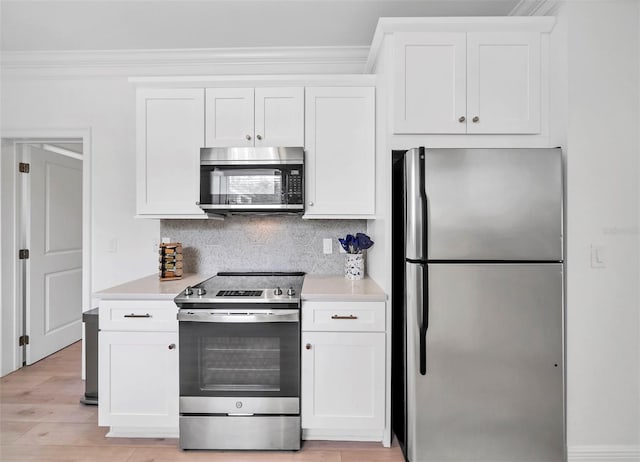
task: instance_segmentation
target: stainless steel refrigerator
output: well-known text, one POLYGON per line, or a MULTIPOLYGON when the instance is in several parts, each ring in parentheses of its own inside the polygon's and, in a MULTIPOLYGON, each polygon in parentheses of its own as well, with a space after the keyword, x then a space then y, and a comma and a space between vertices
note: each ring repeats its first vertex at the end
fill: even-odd
POLYGON ((563 210, 562 158, 560 149, 415 149, 394 152, 393 185, 393 224, 392 427, 409 462, 559 462, 565 459, 564 415, 563 210))

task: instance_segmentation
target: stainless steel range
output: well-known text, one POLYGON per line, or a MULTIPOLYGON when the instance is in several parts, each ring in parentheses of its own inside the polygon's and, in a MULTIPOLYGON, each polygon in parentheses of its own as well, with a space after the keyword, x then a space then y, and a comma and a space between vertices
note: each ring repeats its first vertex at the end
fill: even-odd
POLYGON ((184 449, 229 449, 296 450, 300 448, 301 435, 300 418, 300 293, 305 273, 219 273, 217 275, 183 291, 174 300, 178 306, 180 366, 180 446, 184 449))

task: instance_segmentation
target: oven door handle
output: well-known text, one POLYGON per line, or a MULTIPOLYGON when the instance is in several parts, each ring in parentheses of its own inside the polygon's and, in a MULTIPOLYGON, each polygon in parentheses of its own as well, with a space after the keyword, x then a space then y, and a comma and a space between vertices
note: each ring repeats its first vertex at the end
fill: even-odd
POLYGON ((223 323, 258 323, 281 322, 299 322, 300 316, 299 310, 279 310, 275 311, 243 312, 213 312, 206 310, 201 309, 197 310, 180 310, 177 317, 179 322, 200 322, 223 323))

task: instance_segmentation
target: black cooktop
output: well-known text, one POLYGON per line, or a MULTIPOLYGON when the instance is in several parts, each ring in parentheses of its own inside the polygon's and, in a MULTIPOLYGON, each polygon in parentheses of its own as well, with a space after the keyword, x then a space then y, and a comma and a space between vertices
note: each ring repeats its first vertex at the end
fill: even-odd
POLYGON ((218 274, 184 290, 174 300, 179 307, 187 306, 192 308, 206 305, 226 303, 299 303, 305 272, 219 272, 218 274))

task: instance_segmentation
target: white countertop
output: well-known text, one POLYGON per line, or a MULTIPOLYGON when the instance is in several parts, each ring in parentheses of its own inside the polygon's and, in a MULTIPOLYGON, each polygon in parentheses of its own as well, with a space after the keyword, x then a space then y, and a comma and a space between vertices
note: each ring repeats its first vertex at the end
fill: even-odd
MULTIPOLYGON (((387 297, 381 288, 370 277, 357 281, 348 280, 341 275, 311 275, 307 274, 304 279, 301 296, 302 300, 351 301, 385 301, 387 297)), ((134 280, 95 293, 94 297, 101 299, 110 299, 114 300, 121 299, 160 299, 171 300, 187 286, 193 286, 211 276, 198 273, 188 273, 178 280, 161 281, 157 274, 134 280)))
POLYGON ((182 279, 161 281, 157 273, 152 275, 109 288, 95 293, 94 297, 101 299, 164 299, 171 300, 186 287, 190 285, 195 285, 211 276, 197 273, 188 273, 183 275, 182 279))
POLYGON ((356 281, 349 280, 341 275, 306 275, 304 281, 301 296, 303 300, 332 301, 386 301, 387 297, 383 290, 378 286, 374 280, 366 277, 364 279, 356 281))

